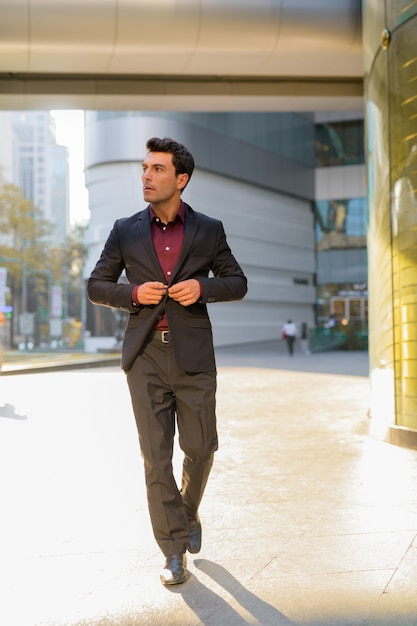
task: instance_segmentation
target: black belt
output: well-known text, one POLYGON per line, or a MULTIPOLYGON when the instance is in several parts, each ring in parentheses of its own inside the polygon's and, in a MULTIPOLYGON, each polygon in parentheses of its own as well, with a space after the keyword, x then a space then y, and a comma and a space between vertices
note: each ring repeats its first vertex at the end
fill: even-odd
POLYGON ((155 330, 153 333, 153 338, 155 338, 161 341, 162 343, 167 344, 171 343, 170 332, 168 331, 163 331, 155 330))

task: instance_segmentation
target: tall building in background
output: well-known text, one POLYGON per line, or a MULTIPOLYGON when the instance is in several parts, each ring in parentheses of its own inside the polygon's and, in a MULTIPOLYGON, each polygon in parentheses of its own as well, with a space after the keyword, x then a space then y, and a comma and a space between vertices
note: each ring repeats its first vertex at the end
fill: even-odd
POLYGON ((9 181, 13 181, 13 133, 12 112, 0 112, 0 134, 1 138, 0 145, 0 181, 4 180, 9 181))
MULTIPOLYGON (((232 303, 210 308, 216 346, 278 339, 283 322, 290 318, 300 327, 305 322, 310 329, 325 325, 331 313, 336 313, 340 322, 367 334, 366 196, 363 145, 363 114, 325 113, 192 113, 118 112, 88 112, 86 116, 86 184, 89 191, 91 218, 87 236, 89 250, 86 277, 99 256, 111 227, 117 218, 133 214, 146 206, 142 196, 140 162, 144 159, 146 140, 152 136, 171 136, 187 145, 195 156, 196 166, 192 181, 184 193, 184 199, 196 210, 215 216, 223 221, 234 251, 248 278, 248 294, 237 310, 232 303)), ((87 326, 93 335, 112 335, 118 321, 110 310, 96 307, 89 310, 87 326)))
MULTIPOLYGON (((216 346, 271 340, 279 337, 282 325, 290 317, 300 325, 304 322, 311 328, 314 324, 314 310, 316 301, 314 222, 311 202, 314 196, 314 118, 312 114, 228 113, 88 112, 86 116, 86 185, 89 191, 91 218, 87 238, 90 253, 86 271, 87 276, 98 257, 115 219, 132 214, 146 207, 142 192, 140 164, 146 154, 146 140, 152 136, 171 136, 188 146, 195 157, 196 166, 191 183, 184 192, 184 200, 196 210, 213 216, 223 221, 232 248, 248 277, 249 291, 242 304, 226 303, 210 308, 216 346)), ((87 327, 94 335, 111 334, 111 313, 100 307, 94 307, 87 318, 87 327)))
POLYGON ((49 159, 49 178, 50 200, 49 204, 50 210, 48 220, 54 224, 54 234, 58 243, 63 242, 70 230, 69 207, 69 178, 68 155, 68 148, 51 142, 48 149, 49 159))
POLYGON ((0 164, 5 179, 21 188, 26 198, 32 200, 33 204, 41 210, 44 216, 54 227, 53 236, 56 243, 61 243, 69 233, 69 186, 68 149, 56 143, 54 120, 48 111, 25 111, 23 112, 0 112, 0 129, 2 137, 0 155, 0 164))

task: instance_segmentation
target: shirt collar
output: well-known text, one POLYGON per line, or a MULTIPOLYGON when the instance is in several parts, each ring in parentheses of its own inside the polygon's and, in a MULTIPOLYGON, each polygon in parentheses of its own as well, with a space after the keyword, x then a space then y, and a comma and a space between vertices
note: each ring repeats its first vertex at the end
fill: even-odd
MULTIPOLYGON (((184 225, 185 221, 185 205, 183 201, 181 201, 179 210, 176 216, 174 221, 178 220, 179 219, 184 225)), ((153 210, 151 205, 149 205, 151 223, 156 222, 157 218, 153 210)))

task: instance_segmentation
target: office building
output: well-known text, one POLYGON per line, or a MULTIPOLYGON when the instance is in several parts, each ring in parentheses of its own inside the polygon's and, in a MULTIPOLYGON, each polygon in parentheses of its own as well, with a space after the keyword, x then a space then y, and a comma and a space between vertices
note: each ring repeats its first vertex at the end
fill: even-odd
MULTIPOLYGON (((194 208, 223 220, 232 248, 248 276, 249 286, 248 294, 242 303, 210 307, 216 346, 278 339, 283 323, 291 317, 300 329, 303 322, 311 329, 324 325, 332 311, 366 333, 367 319, 366 214, 362 113, 218 113, 88 112, 86 118, 86 183, 89 190, 91 217, 87 238, 89 253, 86 277, 97 259, 115 219, 134 213, 145 207, 142 196, 140 162, 144 158, 146 139, 151 136, 173 136, 187 145, 195 156, 197 167, 183 197, 194 208), (339 206, 337 219, 331 224, 331 211, 335 205, 339 206)), ((111 311, 90 307, 88 327, 94 335, 112 335, 119 321, 111 311)))
POLYGON ((69 189, 68 148, 56 144, 54 120, 48 111, 21 111, 19 112, 0 112, 0 126, 2 137, 0 159, 4 180, 11 182, 22 190, 26 198, 31 200, 35 206, 39 208, 44 216, 53 226, 53 240, 57 243, 62 243, 69 232, 69 189))

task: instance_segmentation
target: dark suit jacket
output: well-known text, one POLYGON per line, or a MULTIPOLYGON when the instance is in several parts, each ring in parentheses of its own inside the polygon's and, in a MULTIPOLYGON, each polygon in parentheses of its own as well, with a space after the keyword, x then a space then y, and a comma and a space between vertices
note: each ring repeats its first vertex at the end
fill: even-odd
POLYGON ((203 291, 201 299, 193 305, 185 307, 166 296, 160 304, 135 307, 132 302, 133 285, 151 281, 166 281, 156 255, 152 240, 149 207, 131 217, 118 219, 115 223, 99 260, 88 281, 88 296, 93 303, 121 309, 130 312, 122 350, 122 368, 128 371, 142 350, 149 335, 165 309, 177 362, 187 372, 213 371, 215 364, 211 324, 208 315, 206 303, 237 300, 243 298, 247 290, 247 281, 240 266, 233 256, 227 242, 223 226, 220 221, 196 212, 186 204, 183 247, 169 285, 191 278, 199 279, 203 291), (125 269, 128 284, 116 282, 125 269))

